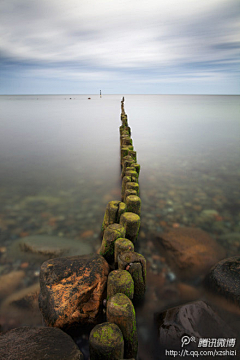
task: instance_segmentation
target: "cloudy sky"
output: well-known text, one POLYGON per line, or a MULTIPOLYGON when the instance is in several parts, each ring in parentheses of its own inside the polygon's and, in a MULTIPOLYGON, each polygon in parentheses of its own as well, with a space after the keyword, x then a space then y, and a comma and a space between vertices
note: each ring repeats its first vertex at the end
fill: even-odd
POLYGON ((0 94, 90 94, 99 93, 100 88, 104 94, 129 94, 133 93, 166 94, 240 94, 239 68, 240 58, 239 54, 240 44, 240 0, 89 0, 0 0, 0 59, 1 63, 0 94))

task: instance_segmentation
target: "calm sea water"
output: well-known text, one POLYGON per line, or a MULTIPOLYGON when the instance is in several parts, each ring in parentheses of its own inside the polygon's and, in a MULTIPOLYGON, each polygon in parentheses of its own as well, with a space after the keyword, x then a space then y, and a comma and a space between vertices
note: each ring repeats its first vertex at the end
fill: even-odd
MULTIPOLYGON (((107 201, 120 199, 119 131, 120 121, 120 102, 123 95, 104 95, 101 99, 96 95, 66 95, 56 96, 35 96, 0 96, 0 224, 1 228, 0 249, 0 276, 4 276, 14 271, 25 271, 25 278, 16 286, 12 286, 13 293, 32 285, 36 282, 40 264, 12 255, 10 250, 14 242, 29 235, 51 235, 89 241, 95 250, 100 246, 99 233, 107 201)), ((161 232, 170 227, 191 226, 200 227, 222 241, 222 245, 228 249, 230 255, 240 252, 240 239, 233 244, 223 239, 226 234, 240 234, 240 188, 239 184, 240 172, 240 96, 125 95, 125 107, 131 129, 134 148, 137 152, 137 161, 141 165, 140 184, 142 204, 140 243, 140 250, 147 258, 155 275, 161 269, 157 269, 145 244, 151 240, 151 234, 161 232), (204 210, 215 210, 215 218, 204 221, 201 215, 204 210)), ((26 313, 22 317, 16 315, 16 322, 10 319, 13 313, 6 314, 6 306, 0 309, 0 323, 7 329, 26 322, 26 313)), ((148 341, 144 312, 140 317, 139 332, 143 342, 148 341)), ((12 295, 9 291, 0 295, 3 303, 12 295)), ((169 272, 169 280, 174 279, 174 275, 169 272)), ((33 322, 38 323, 38 319, 33 318, 33 322)))

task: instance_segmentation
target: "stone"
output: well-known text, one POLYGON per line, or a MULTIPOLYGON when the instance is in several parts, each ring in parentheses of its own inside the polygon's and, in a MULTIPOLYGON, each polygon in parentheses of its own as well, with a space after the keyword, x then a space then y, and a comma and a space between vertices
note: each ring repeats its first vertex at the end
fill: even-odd
POLYGON ((207 209, 202 211, 201 212, 198 218, 198 221, 201 223, 207 222, 208 223, 213 221, 219 214, 216 210, 211 209, 207 209))
POLYGON ((35 235, 31 236, 28 236, 16 241, 11 248, 10 254, 17 258, 19 257, 25 259, 30 259, 34 258, 41 259, 41 261, 51 258, 63 256, 81 255, 85 255, 89 254, 93 252, 92 246, 88 242, 81 240, 75 240, 61 237, 45 235, 35 235))
POLYGON ((231 300, 239 306, 240 306, 240 256, 236 256, 229 258, 225 259, 219 262, 212 268, 210 272, 207 276, 205 280, 205 284, 210 290, 215 292, 226 297, 226 298, 231 300))
POLYGON ((178 350, 182 348, 181 338, 184 336, 193 337, 196 341, 188 341, 190 342, 183 347, 189 349, 198 349, 199 338, 215 339, 220 338, 236 338, 236 335, 233 331, 212 309, 209 305, 202 301, 197 301, 168 309, 160 314, 156 314, 155 318, 158 328, 158 338, 161 349, 165 348, 176 349, 178 350))
POLYGON ((38 326, 42 325, 42 316, 38 305, 39 287, 40 289, 39 283, 35 283, 35 284, 17 291, 8 296, 1 304, 0 311, 0 316, 3 320, 2 323, 2 327, 4 332, 13 328, 14 327, 22 326, 23 324, 26 326, 38 326))
POLYGON ((88 324, 95 324, 101 312, 101 305, 103 300, 103 296, 107 281, 107 277, 109 272, 109 265, 102 256, 97 254, 92 256, 77 256, 53 259, 47 261, 42 264, 40 274, 40 285, 39 306, 44 320, 47 325, 66 329, 77 326, 82 326, 88 324))
POLYGON ((25 272, 23 270, 19 270, 17 271, 13 271, 7 274, 0 276, 0 298, 3 298, 9 295, 18 288, 22 281, 25 276, 25 272))
POLYGON ((61 330, 56 328, 38 327, 19 327, 0 335, 0 358, 6 360, 46 360, 84 360, 83 355, 69 335, 68 335, 61 330))
POLYGON ((179 228, 175 228, 171 229, 167 232, 158 234, 156 237, 162 255, 166 257, 167 262, 180 278, 187 279, 195 278, 198 276, 202 277, 206 275, 210 268, 217 262, 225 257, 226 253, 225 251, 209 234, 202 230, 197 228, 186 228, 183 227, 179 228))

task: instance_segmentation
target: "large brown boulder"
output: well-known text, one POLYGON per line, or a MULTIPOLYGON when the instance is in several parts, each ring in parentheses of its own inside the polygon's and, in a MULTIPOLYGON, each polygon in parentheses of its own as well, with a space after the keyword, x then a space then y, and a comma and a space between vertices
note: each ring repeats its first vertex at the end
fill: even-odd
POLYGON ((61 330, 56 328, 38 327, 20 327, 0 335, 0 359, 9 360, 61 360, 83 360, 83 355, 70 336, 65 333, 61 330))
POLYGON ((40 285, 39 306, 43 316, 44 320, 47 325, 62 328, 69 328, 74 325, 79 324, 79 325, 92 324, 96 323, 98 318, 109 271, 109 266, 105 259, 100 255, 95 255, 91 256, 77 256, 62 258, 58 258, 46 261, 42 264, 40 274, 40 285))
POLYGON ((157 241, 160 246, 161 250, 172 268, 176 271, 180 278, 190 279, 199 276, 204 276, 215 263, 224 258, 226 254, 225 251, 209 234, 202 230, 197 228, 176 228, 168 231, 168 232, 157 235, 157 241))

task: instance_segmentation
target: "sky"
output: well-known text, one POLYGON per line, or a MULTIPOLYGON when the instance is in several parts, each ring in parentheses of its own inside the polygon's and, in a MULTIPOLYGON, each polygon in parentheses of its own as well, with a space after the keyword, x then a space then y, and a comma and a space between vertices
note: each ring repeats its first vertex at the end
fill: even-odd
POLYGON ((123 0, 0 0, 0 94, 98 94, 101 88, 103 94, 240 94, 240 50, 240 4, 238 0, 123 0))

